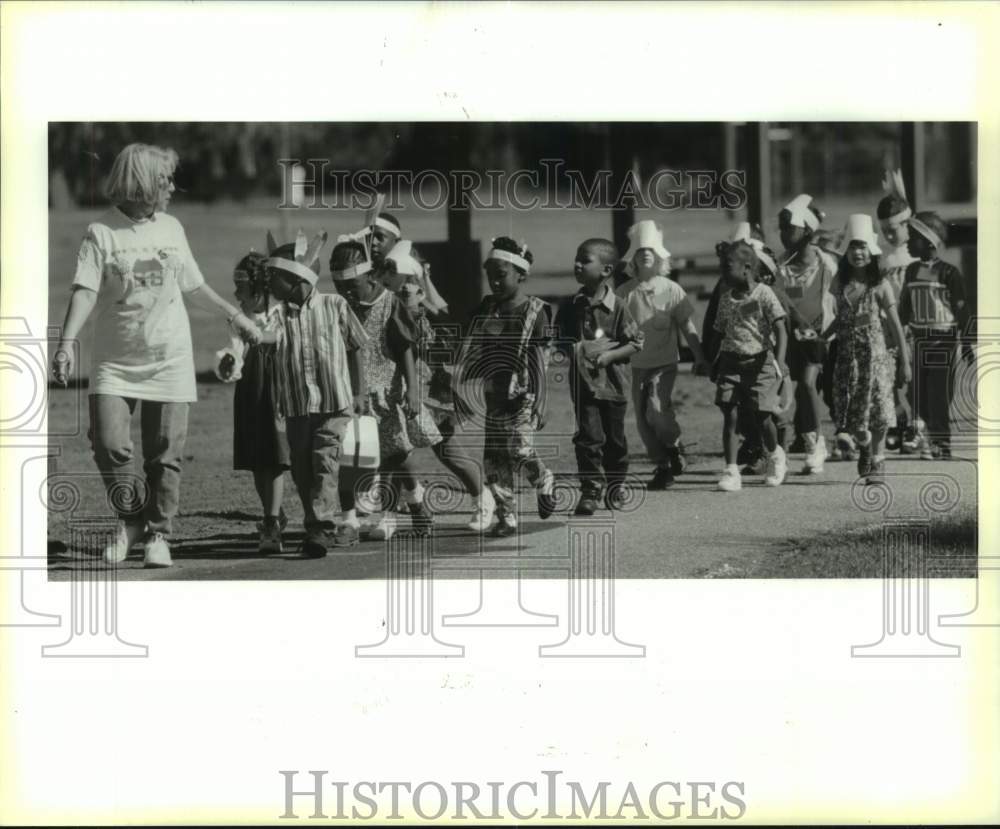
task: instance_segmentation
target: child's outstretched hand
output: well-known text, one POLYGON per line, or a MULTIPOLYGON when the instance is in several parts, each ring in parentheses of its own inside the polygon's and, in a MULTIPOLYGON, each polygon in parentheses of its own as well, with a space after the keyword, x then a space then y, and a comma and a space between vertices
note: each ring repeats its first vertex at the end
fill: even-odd
POLYGON ((532 413, 535 419, 535 427, 537 431, 543 430, 546 424, 546 410, 544 405, 539 404, 535 406, 532 413))
POLYGON ((367 395, 363 394, 355 394, 352 398, 352 411, 355 416, 361 416, 367 413, 367 395))
POLYGON ((415 417, 420 410, 421 403, 420 398, 419 389, 415 387, 411 387, 407 389, 404 399, 404 407, 407 418, 415 417))

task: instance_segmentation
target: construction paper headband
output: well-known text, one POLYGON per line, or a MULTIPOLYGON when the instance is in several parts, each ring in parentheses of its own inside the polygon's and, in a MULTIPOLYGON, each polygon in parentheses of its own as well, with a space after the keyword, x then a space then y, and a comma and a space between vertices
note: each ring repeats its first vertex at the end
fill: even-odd
POLYGON ((499 250, 494 248, 489 253, 488 259, 494 259, 509 262, 527 273, 530 271, 530 263, 520 255, 503 250, 499 250))
POLYGON ((267 237, 268 252, 272 254, 265 262, 265 266, 283 271, 306 281, 314 287, 318 280, 318 275, 310 268, 317 260, 320 252, 328 237, 325 231, 314 236, 312 241, 308 243, 304 233, 299 229, 294 245, 293 259, 289 259, 273 256, 274 252, 278 247, 272 234, 268 230, 267 237))
POLYGON ((266 260, 265 265, 270 268, 272 268, 286 272, 306 281, 315 286, 318 280, 317 274, 310 268, 292 260, 272 257, 266 260))
POLYGON ((937 250, 941 250, 944 246, 943 242, 933 229, 916 217, 913 217, 908 220, 908 225, 933 244, 937 250))
POLYGON ((370 262, 365 262, 339 270, 332 270, 331 273, 333 280, 338 281, 356 279, 372 270, 372 266, 370 262))
POLYGON ((807 194, 800 194, 787 204, 784 209, 790 213, 790 223, 794 226, 815 230, 819 228, 820 221, 810 208, 809 206, 813 200, 811 196, 807 194))
MULTIPOLYGON (((907 200, 905 186, 900 170, 886 170, 883 176, 882 183, 883 192, 888 196, 894 197, 899 201, 906 204, 907 200)), ((909 206, 905 206, 903 210, 890 216, 885 220, 894 225, 900 225, 912 216, 912 211, 909 206)))
MULTIPOLYGON (((399 227, 388 220, 380 216, 375 218, 372 226, 382 228, 390 233, 397 239, 401 238, 401 231, 399 227)), ((366 232, 370 229, 371 225, 369 228, 366 228, 366 232)))

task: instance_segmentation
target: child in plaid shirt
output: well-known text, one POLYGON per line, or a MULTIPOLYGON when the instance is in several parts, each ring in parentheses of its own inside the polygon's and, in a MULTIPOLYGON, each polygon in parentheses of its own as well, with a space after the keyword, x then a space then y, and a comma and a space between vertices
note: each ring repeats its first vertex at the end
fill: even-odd
POLYGON ((602 492, 608 509, 620 509, 625 499, 625 479, 628 469, 628 451, 625 428, 628 388, 625 365, 642 348, 643 334, 623 301, 615 295, 612 284, 613 270, 618 260, 617 250, 609 239, 587 239, 577 249, 574 266, 575 278, 582 288, 559 316, 561 334, 574 342, 570 375, 570 385, 576 417, 575 449, 582 491, 574 513, 587 516, 593 515, 602 492))
POLYGON ((305 512, 306 537, 299 551, 306 558, 325 557, 328 546, 350 546, 358 541, 354 528, 337 527, 334 520, 338 499, 339 458, 343 437, 352 415, 363 414, 365 398, 361 352, 368 338, 343 296, 317 293, 318 255, 327 235, 323 232, 308 245, 301 233, 295 243, 273 249, 269 236, 270 256, 267 263, 272 295, 282 302, 282 325, 276 330, 275 385, 274 397, 285 419, 290 454, 291 472, 305 512))

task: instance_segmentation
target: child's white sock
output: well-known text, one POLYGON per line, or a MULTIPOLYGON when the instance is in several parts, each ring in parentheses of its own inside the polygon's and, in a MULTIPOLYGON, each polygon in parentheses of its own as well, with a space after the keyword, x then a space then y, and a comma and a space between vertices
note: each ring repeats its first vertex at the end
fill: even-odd
POLYGON ((347 510, 344 510, 342 514, 342 522, 355 528, 356 529, 360 527, 360 522, 357 516, 356 509, 351 509, 347 510))

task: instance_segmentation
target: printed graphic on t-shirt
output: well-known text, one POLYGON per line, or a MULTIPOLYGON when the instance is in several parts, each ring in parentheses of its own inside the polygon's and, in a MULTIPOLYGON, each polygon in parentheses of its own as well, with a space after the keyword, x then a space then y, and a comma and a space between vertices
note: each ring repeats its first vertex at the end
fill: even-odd
POLYGON ((951 293, 947 286, 939 282, 934 282, 918 280, 909 284, 911 308, 911 324, 919 326, 936 327, 952 327, 956 321, 951 308, 951 293))

